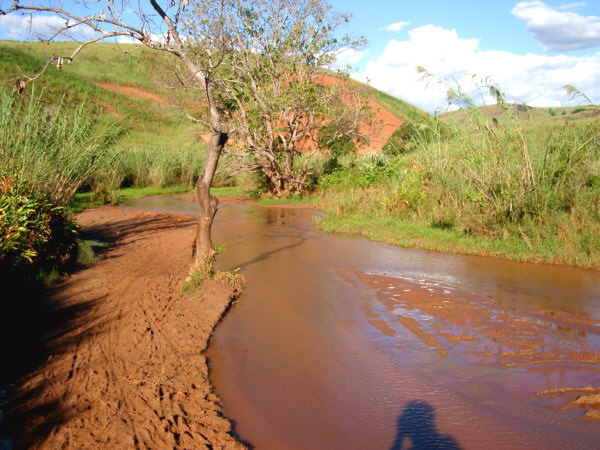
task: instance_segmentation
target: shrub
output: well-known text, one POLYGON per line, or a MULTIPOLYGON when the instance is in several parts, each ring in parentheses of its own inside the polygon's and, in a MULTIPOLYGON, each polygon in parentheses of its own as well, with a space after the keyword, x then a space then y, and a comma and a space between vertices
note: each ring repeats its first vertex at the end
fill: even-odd
POLYGON ((322 127, 318 132, 319 142, 329 142, 326 148, 328 148, 333 156, 341 156, 356 153, 357 148, 354 139, 348 136, 340 137, 336 139, 332 139, 336 132, 335 126, 331 125, 326 127, 322 127))
POLYGON ((0 180, 0 269, 3 277, 11 278, 15 276, 29 280, 43 274, 48 274, 55 270, 61 270, 67 262, 72 261, 76 246, 75 242, 76 232, 75 225, 65 217, 64 207, 53 204, 48 195, 35 193, 27 184, 13 176, 1 175, 0 180))

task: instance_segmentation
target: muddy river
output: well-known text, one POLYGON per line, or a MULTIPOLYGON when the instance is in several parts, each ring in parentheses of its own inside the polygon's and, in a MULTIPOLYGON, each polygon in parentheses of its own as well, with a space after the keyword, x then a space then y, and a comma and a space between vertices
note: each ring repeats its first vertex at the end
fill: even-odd
MULTIPOLYGON (((357 238, 337 236, 317 231, 312 224, 315 213, 300 210, 221 205, 215 225, 215 243, 227 246, 217 263, 221 269, 239 269, 246 279, 246 290, 215 332, 209 351, 212 381, 239 438, 258 449, 543 448, 600 448, 600 292, 600 274, 592 271, 404 249, 357 238)), ((127 207, 194 213, 196 204, 168 198, 150 198, 130 203, 127 207)))

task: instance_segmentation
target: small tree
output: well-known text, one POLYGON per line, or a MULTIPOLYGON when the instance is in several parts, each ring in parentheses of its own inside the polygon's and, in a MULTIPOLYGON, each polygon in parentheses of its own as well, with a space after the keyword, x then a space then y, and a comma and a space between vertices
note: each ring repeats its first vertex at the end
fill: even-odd
POLYGON ((311 158, 317 150, 344 139, 356 139, 361 136, 360 127, 368 118, 369 109, 365 98, 361 96, 355 86, 347 81, 347 73, 339 70, 335 77, 325 74, 323 70, 334 62, 339 52, 362 44, 362 40, 352 39, 348 36, 336 37, 339 28, 350 19, 347 14, 335 14, 323 0, 238 0, 224 4, 218 34, 228 39, 228 46, 223 48, 224 55, 210 54, 205 42, 215 35, 215 23, 208 20, 210 5, 199 4, 193 14, 190 28, 192 34, 201 38, 197 43, 198 54, 222 60, 218 75, 212 79, 235 132, 235 143, 229 150, 243 162, 236 170, 261 171, 264 175, 269 193, 279 197, 304 192, 311 158), (330 133, 318 133, 325 127, 330 133))

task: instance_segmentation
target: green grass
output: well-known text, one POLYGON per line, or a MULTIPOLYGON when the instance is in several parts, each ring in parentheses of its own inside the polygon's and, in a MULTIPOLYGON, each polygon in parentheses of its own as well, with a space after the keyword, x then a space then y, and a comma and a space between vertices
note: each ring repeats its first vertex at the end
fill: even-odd
POLYGON ((416 107, 404 101, 370 86, 368 86, 367 91, 368 96, 374 99, 383 107, 387 109, 395 115, 404 120, 413 121, 419 123, 426 119, 430 119, 431 117, 427 112, 416 107))
POLYGON ((77 264, 91 264, 97 261, 96 255, 95 248, 104 248, 108 246, 108 244, 95 240, 81 239, 77 239, 78 250, 77 253, 77 264))
MULTIPOLYGON (((316 220, 317 227, 325 231, 366 237, 374 241, 383 242, 407 248, 416 248, 447 253, 453 253, 500 257, 518 261, 563 263, 577 265, 577 261, 570 260, 563 255, 557 255, 552 243, 545 251, 531 250, 522 239, 515 236, 511 236, 504 239, 493 239, 477 236, 469 236, 453 228, 443 229, 433 226, 426 221, 413 220, 400 217, 370 217, 362 215, 343 215, 329 214, 316 220)), ((598 267, 597 259, 590 267, 598 267)), ((580 265, 589 266, 584 263, 580 265)))
MULTIPOLYGON (((522 105, 511 105, 515 112, 515 115, 523 126, 548 125, 555 126, 567 121, 575 121, 589 118, 594 113, 589 111, 587 107, 534 107, 522 105)), ((440 118, 447 122, 461 127, 472 128, 472 112, 467 108, 463 108, 455 111, 451 111, 440 115, 440 118)), ((506 125, 511 122, 511 118, 506 115, 500 105, 488 105, 477 107, 481 114, 492 120, 496 120, 499 125, 506 125)))
POLYGON ((600 269, 600 153, 597 148, 599 120, 579 120, 558 126, 549 124, 521 127, 518 120, 511 125, 496 129, 484 118, 478 117, 482 132, 470 132, 458 129, 456 135, 429 142, 420 142, 414 152, 393 157, 377 156, 340 159, 341 167, 321 176, 316 201, 327 214, 320 224, 325 230, 362 235, 398 245, 450 252, 490 255, 521 261, 548 262, 600 269))
MULTIPOLYGON (((99 124, 106 125, 116 121, 129 131, 122 143, 122 147, 145 146, 156 148, 177 148, 195 141, 195 135, 200 128, 191 124, 178 108, 167 106, 151 100, 135 98, 104 88, 97 83, 109 83, 137 88, 163 97, 169 105, 185 105, 184 109, 191 111, 197 109, 198 101, 188 92, 181 90, 170 90, 164 87, 164 80, 157 76, 159 63, 165 62, 166 55, 144 49, 134 50, 135 46, 106 43, 99 43, 86 47, 71 64, 64 64, 61 73, 52 66, 34 82, 37 91, 45 90, 46 101, 55 104, 63 100, 67 108, 75 108, 82 104, 95 116, 99 124)), ((20 75, 17 67, 27 74, 33 74, 40 70, 47 59, 53 55, 65 55, 76 45, 68 41, 48 45, 30 42, 0 41, 0 77, 6 90, 14 87, 14 78, 20 75)), ((32 90, 28 85, 26 93, 32 90)))
MULTIPOLYGON (((136 86, 157 94, 167 94, 171 91, 157 82, 161 63, 167 60, 168 54, 140 47, 134 44, 117 44, 105 42, 101 42, 87 46, 82 52, 78 54, 73 62, 63 65, 62 72, 76 74, 86 79, 98 82, 114 83, 126 86, 136 86)), ((38 42, 28 42, 4 40, 0 40, 0 47, 11 49, 31 55, 41 61, 45 61, 48 57, 56 55, 68 56, 79 44, 69 41, 46 44, 38 42)), ((56 68, 50 68, 56 73, 56 68)))

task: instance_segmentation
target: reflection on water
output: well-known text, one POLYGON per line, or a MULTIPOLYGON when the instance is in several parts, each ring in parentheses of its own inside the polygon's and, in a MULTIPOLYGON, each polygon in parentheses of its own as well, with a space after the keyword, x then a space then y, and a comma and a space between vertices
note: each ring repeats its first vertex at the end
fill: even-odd
MULTIPOLYGON (((216 217, 215 244, 226 244, 226 251, 219 256, 218 265, 226 269, 240 267, 248 283, 243 295, 218 328, 210 348, 212 381, 224 404, 226 415, 235 421, 237 434, 258 448, 400 448, 438 442, 449 448, 532 448, 595 447, 600 436, 599 424, 579 419, 586 410, 578 407, 563 409, 582 392, 570 390, 546 391, 558 388, 600 387, 600 372, 598 368, 600 312, 600 274, 590 271, 402 249, 361 239, 329 235, 313 229, 311 212, 222 205, 216 217)), ((193 214, 197 206, 189 202, 146 199, 132 206, 193 214)))

